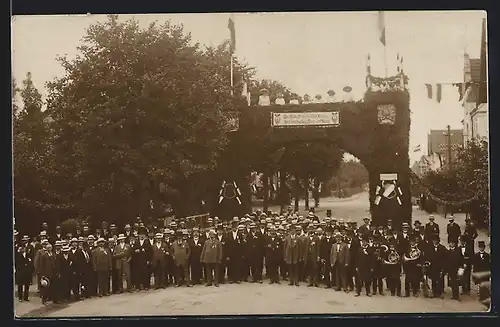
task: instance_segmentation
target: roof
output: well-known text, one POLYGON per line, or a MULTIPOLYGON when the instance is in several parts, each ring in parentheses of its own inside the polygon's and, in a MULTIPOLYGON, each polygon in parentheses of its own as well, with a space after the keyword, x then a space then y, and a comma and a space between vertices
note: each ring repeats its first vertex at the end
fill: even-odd
POLYGON ((475 59, 470 59, 471 80, 473 82, 480 82, 481 76, 481 60, 477 58, 473 58, 475 59))

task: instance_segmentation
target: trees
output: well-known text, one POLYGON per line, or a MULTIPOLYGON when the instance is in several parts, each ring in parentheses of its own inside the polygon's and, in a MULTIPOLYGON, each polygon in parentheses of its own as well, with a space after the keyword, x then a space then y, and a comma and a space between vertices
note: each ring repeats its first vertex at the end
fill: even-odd
POLYGON ((431 171, 424 176, 422 186, 431 195, 433 200, 451 207, 461 207, 467 211, 470 215, 472 220, 481 225, 488 224, 489 216, 489 173, 488 142, 480 140, 472 140, 467 143, 464 148, 458 151, 455 160, 452 171, 445 168, 438 171, 431 171))
MULTIPOLYGON (((130 219, 139 213, 144 218, 160 211, 163 203, 171 203, 179 216, 194 211, 203 198, 207 186, 203 174, 214 170, 218 156, 227 144, 227 124, 239 102, 231 95, 228 50, 226 44, 202 50, 198 44, 190 45, 190 34, 184 34, 182 26, 176 26, 167 22, 162 25, 153 24, 142 30, 136 21, 131 20, 121 23, 116 15, 110 15, 107 21, 90 26, 79 49, 81 53, 74 61, 64 57, 58 58, 65 70, 65 75, 49 83, 48 110, 53 119, 55 164, 58 170, 57 182, 60 189, 66 190, 67 200, 75 204, 81 214, 99 220, 111 220, 130 219)), ((243 76, 252 72, 237 62, 235 74, 243 76)))

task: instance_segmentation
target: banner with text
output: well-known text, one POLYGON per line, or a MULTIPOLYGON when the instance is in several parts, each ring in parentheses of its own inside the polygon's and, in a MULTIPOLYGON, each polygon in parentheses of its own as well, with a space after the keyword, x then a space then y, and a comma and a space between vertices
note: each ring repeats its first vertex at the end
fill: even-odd
POLYGON ((338 111, 331 112, 322 112, 280 113, 272 113, 272 121, 271 123, 273 127, 301 127, 306 126, 327 127, 338 126, 340 123, 340 117, 338 111))

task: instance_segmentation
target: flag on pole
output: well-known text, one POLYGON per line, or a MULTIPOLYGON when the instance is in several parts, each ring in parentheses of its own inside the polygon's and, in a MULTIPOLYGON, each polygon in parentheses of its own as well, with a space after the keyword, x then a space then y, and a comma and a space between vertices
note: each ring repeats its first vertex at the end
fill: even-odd
POLYGON ((434 85, 430 84, 425 84, 427 89, 428 97, 430 99, 434 99, 439 103, 441 102, 442 96, 442 84, 440 83, 438 83, 434 85))
POLYGON ((250 106, 251 102, 251 94, 248 90, 248 83, 246 82, 244 82, 242 91, 242 95, 247 101, 248 106, 250 106))
POLYGON ((385 47, 386 43, 386 35, 385 16, 385 12, 383 11, 379 11, 378 14, 378 21, 379 39, 380 41, 385 47))
POLYGON ((235 30, 235 25, 233 20, 231 16, 228 21, 228 26, 230 33, 230 48, 232 55, 236 51, 236 47, 235 30))
POLYGON ((419 143, 414 149, 413 151, 416 152, 420 152, 421 150, 421 146, 419 143))

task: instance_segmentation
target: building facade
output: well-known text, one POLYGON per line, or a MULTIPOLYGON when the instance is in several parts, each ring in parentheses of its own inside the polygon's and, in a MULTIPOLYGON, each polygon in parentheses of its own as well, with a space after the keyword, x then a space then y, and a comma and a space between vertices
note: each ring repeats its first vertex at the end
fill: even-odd
POLYGON ((430 156, 436 155, 441 159, 439 159, 441 166, 447 165, 449 160, 448 141, 451 146, 451 157, 453 161, 456 156, 458 150, 463 147, 463 140, 464 142, 463 131, 460 129, 451 129, 450 131, 449 142, 448 139, 448 129, 441 129, 439 130, 431 130, 428 135, 428 151, 427 155, 430 156))

